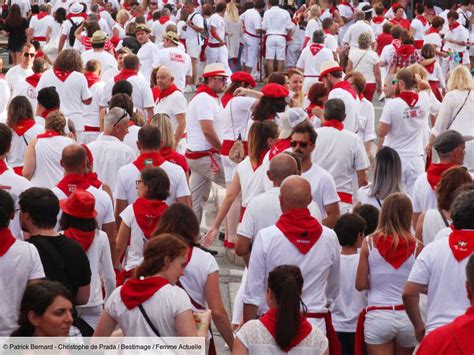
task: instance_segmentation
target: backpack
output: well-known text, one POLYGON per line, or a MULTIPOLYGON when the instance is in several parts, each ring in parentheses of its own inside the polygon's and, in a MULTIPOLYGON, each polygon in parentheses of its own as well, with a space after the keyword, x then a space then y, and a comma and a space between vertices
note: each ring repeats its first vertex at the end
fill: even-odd
MULTIPOLYGON (((209 34, 209 30, 208 25, 206 19, 203 18, 204 29, 203 32, 199 33, 198 35, 200 39, 199 42, 201 43, 205 43, 207 39, 209 34)), ((193 12, 195 13, 191 16, 190 20, 192 23, 193 18, 199 13, 197 12, 193 12)))
POLYGON ((71 26, 72 24, 68 37, 69 44, 72 48, 73 47, 76 39, 75 34, 75 33, 77 29, 81 24, 83 22, 79 22, 77 23, 72 20, 73 19, 68 19, 69 22, 70 20, 71 26))

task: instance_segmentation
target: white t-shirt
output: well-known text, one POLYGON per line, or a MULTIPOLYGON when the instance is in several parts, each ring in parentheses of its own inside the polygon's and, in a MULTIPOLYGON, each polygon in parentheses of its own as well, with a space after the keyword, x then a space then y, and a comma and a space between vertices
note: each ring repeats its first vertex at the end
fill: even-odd
MULTIPOLYGON (((211 31, 211 27, 215 28, 217 34, 221 40, 225 40, 225 22, 223 17, 217 13, 214 13, 209 19, 209 31, 211 31)), ((213 43, 215 44, 219 43, 210 32, 209 37, 209 43, 213 43)))
POLYGON ((43 268, 39 254, 35 246, 27 242, 16 240, 7 253, 0 257, 0 287, 3 290, 0 297, 0 336, 7 337, 19 326, 17 322, 20 303, 29 280, 44 278, 45 276, 43 268))
POLYGON ((333 60, 333 54, 331 50, 325 47, 324 47, 315 55, 312 54, 310 47, 310 45, 303 49, 296 65, 299 68, 303 68, 305 76, 319 76, 320 72, 320 65, 326 61, 333 60))
POLYGON ((181 114, 186 114, 187 105, 187 101, 185 97, 181 91, 174 91, 172 94, 166 97, 161 100, 158 99, 155 104, 154 113, 165 113, 170 117, 173 129, 173 132, 175 132, 178 125, 178 122, 175 116, 181 114))
POLYGON ((466 49, 466 45, 462 46, 449 42, 445 40, 452 40, 466 42, 470 41, 469 40, 469 33, 467 29, 461 25, 459 25, 459 26, 451 30, 448 28, 444 35, 444 39, 445 41, 444 45, 443 49, 447 51, 450 49, 457 52, 464 52, 466 49))
POLYGON ((305 37, 309 38, 309 42, 311 42, 313 37, 313 33, 317 30, 322 30, 322 21, 318 18, 313 18, 309 20, 306 26, 305 33, 305 37))
MULTIPOLYGON (((255 36, 259 36, 257 33, 258 30, 261 30, 262 26, 262 18, 260 14, 256 9, 252 8, 247 10, 240 16, 240 17, 243 23, 246 32, 247 32, 255 36)), ((253 38, 255 37, 249 36, 247 33, 247 37, 249 37, 253 38)))
POLYGON ((5 79, 8 84, 9 90, 10 88, 11 97, 17 96, 16 92, 16 88, 19 84, 23 82, 25 78, 33 74, 33 72, 31 68, 27 69, 23 69, 20 65, 17 65, 12 67, 7 71, 5 75, 5 79))
POLYGON ((371 185, 367 185, 360 188, 359 188, 357 196, 358 200, 361 204, 368 204, 380 209, 382 204, 383 204, 383 199, 378 199, 374 196, 370 196, 369 194, 370 194, 371 185))
POLYGON ((329 91, 328 99, 339 98, 344 102, 346 115, 345 119, 343 123, 345 129, 351 132, 357 132, 358 128, 358 120, 357 116, 360 109, 360 101, 358 97, 354 97, 351 93, 344 89, 337 87, 329 91))
POLYGON ((335 35, 329 34, 325 34, 324 46, 333 52, 337 52, 338 46, 338 37, 335 35))
POLYGON ((266 32, 267 36, 273 34, 273 35, 277 34, 286 36, 288 31, 292 30, 294 26, 291 20, 289 13, 285 10, 277 6, 271 6, 264 14, 262 24, 262 29, 266 32))
POLYGON ((84 66, 86 65, 89 60, 96 60, 100 62, 101 66, 101 73, 103 73, 112 68, 116 68, 117 66, 117 62, 113 55, 105 51, 100 51, 96 52, 95 53, 93 48, 82 53, 81 56, 84 66))
MULTIPOLYGON (((69 43, 69 35, 71 31, 72 27, 72 25, 71 21, 75 23, 76 24, 81 24, 84 20, 84 18, 80 16, 75 16, 73 17, 65 20, 62 25, 62 35, 66 36, 66 42, 65 40, 64 48, 71 48, 71 47, 69 43)), ((76 38, 74 45, 78 42, 76 38)))
POLYGON ((375 42, 375 36, 372 28, 369 24, 362 20, 359 20, 350 26, 349 26, 343 37, 343 42, 349 45, 351 49, 359 47, 358 42, 360 35, 364 33, 370 33, 371 39, 371 43, 375 42))
POLYGON ((349 58, 353 64, 353 71, 362 73, 365 78, 367 83, 376 83, 376 80, 374 70, 375 65, 379 62, 379 58, 376 52, 370 49, 364 50, 360 49, 357 47, 352 47, 349 53, 349 58))
POLYGON ((427 31, 429 27, 429 23, 428 22, 425 26, 418 18, 414 18, 411 23, 410 26, 411 27, 415 30, 413 34, 414 41, 415 40, 423 40, 426 32, 427 31))
MULTIPOLYGON (((423 223, 422 236, 423 242, 425 246, 435 240, 445 237, 449 236, 452 230, 446 226, 446 224, 438 209, 430 209, 425 212, 423 223), (447 234, 439 233, 441 230, 446 231, 447 234)), ((452 222, 446 217, 448 224, 452 222)))
POLYGON ((239 163, 236 169, 236 173, 239 177, 241 189, 242 199, 241 206, 246 207, 251 199, 255 197, 264 192, 263 186, 257 182, 260 182, 262 174, 266 175, 267 170, 261 165, 255 170, 253 169, 251 161, 249 155, 240 163, 239 163))
MULTIPOLYGON (((144 113, 144 108, 152 108, 154 105, 152 92, 149 81, 150 77, 146 80, 142 75, 135 75, 125 79, 132 84, 132 100, 135 108, 139 109, 144 113)), ((108 103, 112 96, 112 90, 115 83, 114 79, 107 81, 105 86, 100 104, 101 107, 108 107, 108 103)))
POLYGON ((173 21, 169 20, 163 24, 161 24, 159 20, 155 20, 152 24, 150 28, 151 32, 155 39, 154 43, 156 44, 164 42, 163 41, 163 35, 165 32, 168 25, 172 24, 176 25, 173 21))
POLYGON ((83 109, 84 125, 92 127, 100 127, 99 116, 100 106, 100 102, 105 84, 102 80, 92 85, 89 89, 92 95, 92 102, 88 105, 83 105, 83 109))
POLYGON ((191 59, 188 54, 178 47, 169 47, 160 49, 155 59, 153 66, 156 67, 163 65, 167 67, 172 73, 174 78, 174 82, 180 90, 184 90, 186 83, 186 77, 192 75, 191 59))
MULTIPOLYGON (((46 32, 47 34, 48 27, 51 27, 54 20, 53 16, 47 15, 39 19, 37 15, 31 17, 29 25, 30 28, 33 29, 33 38, 38 37, 46 37, 46 32)), ((40 41, 44 43, 44 40, 40 41)))
POLYGON ((414 185, 413 192, 413 213, 420 213, 426 211, 430 209, 437 208, 437 199, 435 191, 431 187, 427 179, 427 173, 425 172, 417 178, 414 185))
POLYGON ((140 71, 143 75, 148 84, 150 84, 151 73, 153 69, 153 65, 155 58, 157 58, 159 51, 153 42, 148 41, 141 46, 137 54, 140 61, 141 66, 140 67, 140 71))
POLYGON ((37 89, 25 80, 17 84, 15 91, 15 96, 25 96, 31 104, 33 113, 37 112, 36 111, 37 101, 37 89))
MULTIPOLYGON (((186 26, 185 36, 186 46, 188 46, 193 47, 202 45, 202 43, 201 34, 197 32, 189 26, 186 26)), ((204 28, 204 18, 196 11, 188 15, 187 20, 187 21, 191 21, 194 26, 200 28, 204 28)))
POLYGON ((377 137, 375 130, 375 113, 374 106, 369 100, 364 97, 360 102, 360 110, 358 115, 359 127, 357 134, 360 136, 364 143, 375 140, 377 137))
POLYGON ((251 109, 255 102, 254 98, 242 96, 236 96, 231 98, 222 112, 219 117, 220 117, 222 129, 221 136, 223 140, 236 140, 240 134, 242 140, 247 141, 247 131, 248 125, 251 119, 251 109))
POLYGON ((39 134, 44 133, 44 127, 38 124, 35 124, 27 131, 21 136, 17 135, 16 131, 12 131, 12 139, 10 151, 7 158, 8 163, 12 168, 21 167, 24 165, 24 159, 28 144, 39 134))

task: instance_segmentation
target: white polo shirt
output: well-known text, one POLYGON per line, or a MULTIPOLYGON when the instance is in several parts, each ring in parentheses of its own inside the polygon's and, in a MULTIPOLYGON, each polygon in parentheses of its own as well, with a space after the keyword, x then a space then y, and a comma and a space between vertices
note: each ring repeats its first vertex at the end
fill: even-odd
MULTIPOLYGON (((50 15, 47 15, 39 19, 37 15, 35 15, 31 17, 29 25, 30 28, 33 29, 33 40, 37 37, 46 37, 48 27, 51 27, 53 22, 54 22, 54 18, 50 15)), ((44 44, 44 40, 41 41, 41 43, 44 44)))
POLYGON ((174 91, 172 94, 160 100, 158 99, 155 104, 154 113, 162 113, 166 114, 170 117, 173 129, 173 132, 175 132, 178 125, 178 122, 175 116, 181 114, 186 114, 187 105, 187 101, 184 95, 181 91, 174 91))
POLYGON ((92 102, 88 105, 83 105, 83 111, 84 125, 92 127, 99 127, 100 125, 99 119, 100 103, 105 85, 104 81, 98 81, 89 88, 92 95, 92 102))
POLYGON ((427 173, 425 172, 417 178, 414 185, 413 192, 413 213, 419 213, 424 212, 428 210, 437 208, 437 199, 435 191, 431 187, 427 179, 427 173))
POLYGON ((153 67, 154 59, 158 56, 159 50, 153 42, 149 41, 142 45, 137 53, 137 55, 140 61, 141 66, 140 67, 140 71, 143 75, 148 84, 150 85, 151 71, 152 73, 153 67))
POLYGON ((186 83, 186 76, 192 76, 192 71, 191 60, 190 56, 178 47, 169 47, 160 49, 158 54, 155 58, 154 67, 157 67, 163 65, 167 67, 172 73, 174 78, 174 83, 180 90, 184 90, 186 83))
POLYGON ((321 48, 314 56, 310 48, 311 44, 303 49, 296 65, 299 68, 303 68, 305 76, 319 76, 320 72, 320 67, 322 63, 326 61, 333 60, 333 54, 331 50, 325 47, 321 48))
MULTIPOLYGON (((117 175, 117 179, 114 191, 114 197, 119 200, 125 200, 128 204, 132 204, 138 197, 136 189, 136 181, 140 176, 141 173, 134 163, 130 163, 121 167, 116 175, 117 175)), ((164 161, 159 167, 165 171, 170 181, 170 194, 166 201, 168 205, 175 203, 177 198, 186 196, 190 196, 190 192, 184 171, 180 166, 166 161, 164 161)))
POLYGON ((101 73, 103 73, 112 68, 116 68, 117 66, 117 62, 114 56, 107 52, 106 51, 94 52, 94 49, 90 49, 82 53, 81 56, 84 66, 86 65, 89 60, 96 60, 100 62, 101 66, 101 73))
POLYGON ((18 327, 18 313, 23 295, 29 280, 44 278, 45 276, 43 268, 39 254, 35 246, 27 242, 17 240, 3 256, 0 256, 0 286, 3 291, 0 304, 0 336, 7 337, 18 327))
POLYGON ((343 123, 345 129, 355 133, 358 129, 358 120, 357 116, 360 109, 360 101, 358 97, 354 97, 351 93, 344 89, 337 87, 329 91, 328 100, 331 99, 337 98, 341 99, 344 103, 345 107, 346 117, 343 123))

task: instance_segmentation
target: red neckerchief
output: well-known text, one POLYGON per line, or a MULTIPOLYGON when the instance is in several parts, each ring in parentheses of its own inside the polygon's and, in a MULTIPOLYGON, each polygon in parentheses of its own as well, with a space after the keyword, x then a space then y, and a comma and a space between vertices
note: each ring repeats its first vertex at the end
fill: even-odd
POLYGON ((66 80, 72 72, 73 71, 64 71, 54 68, 53 67, 53 71, 57 78, 63 82, 67 81, 66 80))
POLYGON ((273 145, 270 149, 269 156, 269 160, 271 160, 277 155, 289 148, 291 147, 291 138, 288 138, 284 139, 280 139, 276 142, 273 145))
POLYGON ((28 118, 21 120, 19 123, 15 124, 13 128, 12 128, 18 136, 22 136, 31 128, 35 125, 35 120, 30 118, 28 118))
POLYGON ((46 118, 47 117, 49 113, 54 112, 59 110, 59 108, 53 108, 51 109, 45 109, 41 114, 41 118, 42 116, 45 120, 46 118))
POLYGON ((125 3, 121 5, 128 11, 132 10, 131 9, 131 4, 129 4, 125 3))
POLYGON ((100 77, 96 74, 92 72, 85 72, 84 75, 87 81, 88 87, 90 88, 96 83, 100 81, 100 77))
POLYGON ((282 213, 275 225, 285 236, 299 251, 300 253, 305 254, 313 247, 322 235, 323 229, 320 223, 315 218, 311 216, 309 210, 306 208, 295 208, 282 213))
POLYGON ((399 20, 395 18, 391 18, 393 19, 389 21, 394 25, 398 25, 405 29, 409 29, 410 25, 410 23, 407 19, 403 18, 399 20))
POLYGON ((50 138, 58 136, 60 136, 60 133, 50 130, 46 130, 44 133, 37 135, 37 138, 50 138))
POLYGON ((132 69, 122 69, 114 78, 114 82, 117 82, 122 80, 126 80, 131 77, 137 75, 136 71, 132 69))
POLYGON ((468 257, 474 252, 474 230, 465 230, 455 229, 454 226, 451 226, 452 231, 449 237, 449 246, 455 258, 459 262, 468 257))
POLYGON ((75 228, 69 228, 64 231, 64 235, 80 244, 80 245, 84 251, 85 252, 87 252, 93 242, 95 235, 95 230, 89 232, 81 231, 75 228))
POLYGON ((93 187, 97 188, 99 188, 101 187, 103 183, 98 179, 97 173, 86 173, 85 175, 84 173, 84 177, 93 187))
POLYGON ((357 98, 357 94, 356 93, 349 82, 345 81, 341 81, 333 85, 333 89, 340 88, 350 93, 353 97, 355 99, 357 98))
POLYGON ((401 57, 403 61, 407 60, 407 58, 415 52, 415 48, 414 45, 410 44, 403 44, 405 45, 401 45, 400 47, 396 49, 396 53, 401 57))
POLYGON ((85 179, 83 174, 69 174, 64 176, 62 180, 56 185, 68 198, 70 194, 79 189, 83 190, 87 190, 90 186, 90 182, 86 179, 85 179))
POLYGON ((372 18, 372 22, 375 24, 381 24, 385 20, 384 16, 376 16, 372 18))
POLYGON ((149 153, 144 153, 140 154, 136 160, 132 163, 139 169, 137 170, 141 171, 146 167, 150 166, 155 167, 159 167, 165 160, 161 155, 161 154, 156 152, 153 152, 149 153))
POLYGON ((158 200, 151 200, 143 198, 138 198, 133 204, 133 209, 137 223, 145 236, 148 240, 152 235, 162 215, 168 206, 165 202, 158 200))
POLYGON ((417 19, 421 22, 423 26, 426 26, 428 23, 427 18, 426 20, 425 16, 421 15, 417 15, 419 16, 416 16, 416 20, 417 19))
POLYGON ((396 96, 402 99, 402 100, 406 102, 406 104, 410 107, 414 107, 418 101, 419 97, 418 93, 414 92, 402 92, 396 96))
POLYGON ((174 84, 168 88, 164 90, 161 90, 158 97, 158 102, 159 102, 163 99, 169 96, 176 91, 180 91, 178 87, 174 84))
POLYGON ((361 101, 365 98, 365 97, 363 93, 359 93, 359 95, 358 96, 361 101))
POLYGON ((431 74, 433 73, 436 61, 433 61, 433 62, 427 65, 423 65, 426 70, 431 74))
POLYGON ((233 95, 231 93, 227 92, 225 92, 222 97, 221 100, 221 102, 224 108, 226 107, 228 103, 233 97, 233 95))
POLYGON ((42 75, 41 73, 36 73, 34 74, 29 76, 25 79, 29 84, 35 88, 36 88, 40 79, 42 75))
POLYGON ((218 96, 210 87, 205 84, 201 84, 197 89, 195 96, 201 93, 205 93, 211 96, 211 97, 218 98, 218 96))
POLYGON ((452 26, 448 26, 450 31, 454 30, 455 29, 460 26, 460 23, 456 21, 452 26))
POLYGON ((439 30, 431 26, 426 32, 425 34, 427 35, 430 34, 435 33, 439 33, 439 30))
POLYGON ((309 48, 313 56, 316 56, 322 48, 324 48, 325 47, 319 44, 313 43, 309 46, 309 48))
POLYGON ((338 11, 337 7, 333 6, 329 9, 330 14, 333 15, 334 15, 335 12, 338 11))
POLYGON ((334 119, 328 119, 330 120, 325 120, 323 124, 321 125, 324 127, 332 127, 340 131, 342 131, 344 128, 344 123, 334 119))
POLYGON ((266 149, 261 152, 258 160, 256 166, 252 166, 254 172, 255 171, 262 165, 265 156, 268 151, 268 149, 266 149))
POLYGON ((309 117, 311 118, 313 115, 312 110, 317 107, 321 108, 322 110, 323 108, 323 107, 319 105, 312 103, 310 103, 306 109, 306 111, 309 117))
POLYGON ((8 228, 0 228, 0 257, 4 256, 8 251, 13 244, 15 243, 16 239, 8 228))
POLYGON ((393 45, 396 50, 402 46, 400 45, 402 45, 400 40, 398 39, 394 39, 391 44, 393 45))
POLYGON ((427 179, 433 191, 439 183, 441 179, 441 176, 446 170, 459 165, 450 163, 446 164, 441 164, 443 163, 435 164, 433 162, 427 170, 427 179))
POLYGON ((158 19, 160 20, 158 20, 161 25, 162 25, 169 21, 171 19, 167 16, 163 16, 158 19))
MULTIPOLYGON (((312 330, 312 326, 305 317, 301 313, 299 320, 299 327, 297 335, 293 338, 290 344, 287 348, 281 350, 285 352, 289 352, 292 348, 296 346, 310 334, 312 330)), ((270 308, 259 320, 265 327, 270 333, 275 340, 276 338, 277 311, 277 308, 270 308)))
POLYGON ((37 15, 38 20, 40 20, 46 16, 48 15, 48 13, 44 11, 40 11, 37 15))
POLYGON ((122 301, 126 307, 130 310, 144 303, 163 287, 169 284, 168 280, 158 276, 156 277, 150 277, 142 280, 134 278, 132 279, 128 279, 122 287, 120 291, 120 294, 122 301))
POLYGON ((389 236, 379 235, 376 242, 376 246, 379 253, 386 261, 396 269, 398 269, 413 253, 415 249, 416 243, 411 240, 408 242, 403 238, 399 238, 399 241, 395 250, 392 249, 393 244, 394 240, 393 236, 389 236))
POLYGON ((0 160, 0 175, 4 173, 5 171, 9 170, 5 162, 6 161, 0 160))
POLYGON ((72 14, 68 14, 66 18, 69 19, 75 18, 77 17, 81 17, 85 20, 87 20, 87 14, 83 13, 78 14, 74 14, 70 13, 72 14))
POLYGON ((152 89, 153 99, 155 103, 158 99, 160 95, 161 91, 159 87, 155 86, 150 89, 152 89))
POLYGON ((328 34, 332 35, 331 31, 327 29, 325 29, 322 31, 326 34, 328 34))

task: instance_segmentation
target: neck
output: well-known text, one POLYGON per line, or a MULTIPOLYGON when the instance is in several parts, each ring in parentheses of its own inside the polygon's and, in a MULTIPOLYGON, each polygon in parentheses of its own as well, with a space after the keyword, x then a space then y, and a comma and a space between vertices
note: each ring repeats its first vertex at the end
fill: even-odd
POLYGON ((156 148, 152 149, 141 149, 140 152, 141 154, 152 153, 159 153, 160 149, 159 148, 156 148))
POLYGON ((357 254, 357 247, 353 246, 343 246, 341 249, 341 255, 350 255, 357 254))
POLYGON ((64 175, 64 176, 76 174, 83 174, 83 170, 81 169, 67 169, 69 170, 65 170, 64 175))
POLYGON ((104 130, 103 134, 107 136, 113 136, 117 138, 118 138, 114 131, 113 127, 109 128, 110 127, 106 127, 104 130))
POLYGON ((0 155, 0 161, 2 161, 6 162, 7 154, 3 154, 5 155, 0 155))
POLYGON ((455 164, 456 162, 450 159, 452 158, 448 157, 446 158, 440 158, 440 162, 438 163, 443 164, 455 164))
POLYGON ((400 93, 407 92, 414 92, 414 91, 410 89, 406 89, 402 88, 404 89, 400 89, 400 93))
POLYGON ((24 63, 20 63, 20 67, 23 69, 29 69, 29 67, 26 63, 26 66, 24 63))
POLYGON ((49 237, 56 237, 60 235, 55 231, 54 227, 52 228, 40 228, 33 225, 30 225, 27 232, 32 236, 39 235, 49 237))
POLYGON ((305 159, 301 161, 301 167, 302 172, 305 172, 312 168, 312 162, 310 158, 305 158, 305 159))
POLYGON ((94 48, 94 52, 103 52, 104 50, 104 48, 94 48))

